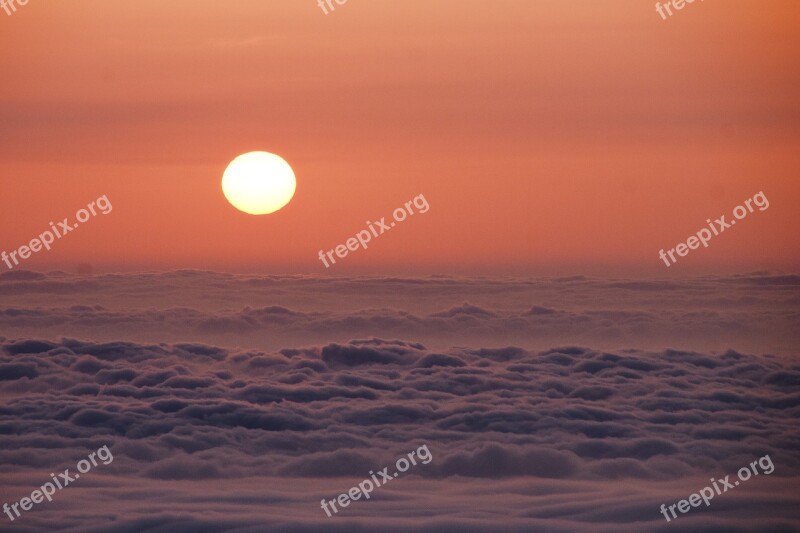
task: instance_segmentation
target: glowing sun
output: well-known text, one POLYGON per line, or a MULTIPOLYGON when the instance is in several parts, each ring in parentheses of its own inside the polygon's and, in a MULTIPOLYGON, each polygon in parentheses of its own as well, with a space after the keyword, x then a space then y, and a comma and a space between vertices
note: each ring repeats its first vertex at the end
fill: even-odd
POLYGON ((228 201, 236 208, 246 213, 256 215, 270 214, 286 206, 292 198, 296 189, 296 181, 294 173, 290 166, 282 157, 266 152, 251 152, 236 157, 228 166, 223 174, 222 183, 223 192, 228 201))

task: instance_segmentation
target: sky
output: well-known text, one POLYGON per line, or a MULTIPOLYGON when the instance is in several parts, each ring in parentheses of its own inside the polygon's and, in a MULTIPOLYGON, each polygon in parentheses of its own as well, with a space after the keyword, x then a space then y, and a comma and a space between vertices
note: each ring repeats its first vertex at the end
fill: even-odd
POLYGON ((649 3, 629 1, 445 1, 348 2, 326 16, 312 0, 121 2, 31 2, 9 17, 0 12, 0 185, 4 204, 0 214, 0 249, 13 250, 104 194, 115 209, 27 262, 24 268, 102 271, 195 268, 253 272, 298 272, 319 274, 445 272, 500 274, 617 273, 663 276, 766 270, 796 270, 798 263, 798 101, 798 7, 794 1, 708 1, 691 5, 664 21, 649 3), (292 165, 299 185, 291 204, 275 214, 255 217, 236 211, 223 197, 219 181, 226 166, 235 156, 255 149, 278 153, 292 165), (771 206, 668 270, 657 256, 762 190, 771 206), (420 193, 431 209, 329 270, 316 258, 420 193))
POLYGON ((632 0, 347 1, 325 15, 314 0, 30 1, 9 16, 0 8, 0 500, 0 529, 9 533, 282 532, 543 533, 733 532, 796 531, 800 522, 800 374, 799 125, 800 6, 791 0, 697 0, 664 20, 651 3, 632 0), (288 205, 267 216, 246 215, 225 198, 242 184, 226 170, 235 157, 257 150, 278 154, 293 167, 297 190, 288 205), (382 469, 401 470, 397 458, 426 448, 430 457, 345 508, 338 497, 382 469), (103 446, 114 456, 41 503, 32 494, 56 472, 72 471, 103 446), (727 477, 744 483, 685 513, 677 503, 727 477), (342 508, 330 518, 321 502, 336 499, 342 508), (50 249, 22 248, 40 235, 50 249), (671 523, 662 505, 680 508, 671 523))

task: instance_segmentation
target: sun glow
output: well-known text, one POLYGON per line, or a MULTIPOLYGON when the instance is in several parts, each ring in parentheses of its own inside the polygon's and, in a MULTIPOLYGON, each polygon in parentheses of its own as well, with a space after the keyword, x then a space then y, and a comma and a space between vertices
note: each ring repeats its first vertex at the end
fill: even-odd
POLYGON ((228 201, 236 208, 246 213, 256 215, 270 214, 286 206, 292 198, 296 189, 296 181, 294 173, 288 163, 282 157, 266 152, 251 152, 236 157, 228 166, 223 174, 222 183, 223 192, 228 201))

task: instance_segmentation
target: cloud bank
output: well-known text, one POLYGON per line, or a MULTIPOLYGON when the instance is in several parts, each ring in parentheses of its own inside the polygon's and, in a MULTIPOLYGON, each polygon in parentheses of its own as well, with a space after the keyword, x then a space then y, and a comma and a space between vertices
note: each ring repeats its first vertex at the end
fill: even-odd
POLYGON ((15 501, 46 480, 49 472, 70 466, 92 449, 109 444, 116 460, 61 495, 10 525, 9 531, 264 531, 453 531, 655 531, 669 527, 658 512, 660 504, 674 502, 767 453, 774 459, 775 471, 717 498, 710 509, 679 517, 681 531, 789 531, 798 524, 800 365, 776 356, 755 356, 732 351, 719 355, 673 350, 650 352, 632 349, 611 352, 570 345, 535 352, 512 346, 434 350, 416 341, 371 338, 266 351, 229 349, 200 343, 156 344, 32 338, 2 340, 0 363, 0 461, 5 501, 15 501), (320 498, 331 498, 424 442, 435 458, 376 491, 374 499, 355 503, 331 520, 319 508, 320 498))
POLYGON ((62 336, 110 341, 124 339, 141 343, 192 342, 266 350, 375 337, 411 339, 442 350, 454 345, 481 346, 512 344, 536 351, 563 344, 579 344, 599 349, 616 350, 632 347, 654 351, 673 349, 723 353, 728 350, 794 355, 800 338, 800 276, 760 273, 738 276, 656 281, 595 279, 586 277, 493 280, 434 276, 426 278, 320 278, 309 276, 253 276, 194 271, 145 274, 117 274, 82 278, 56 272, 45 274, 14 270, 0 275, 0 330, 7 336, 56 338, 62 336))

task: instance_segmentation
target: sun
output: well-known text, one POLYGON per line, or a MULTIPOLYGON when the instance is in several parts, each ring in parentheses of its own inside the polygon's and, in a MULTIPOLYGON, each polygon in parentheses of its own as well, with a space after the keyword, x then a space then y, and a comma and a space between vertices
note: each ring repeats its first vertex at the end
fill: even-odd
POLYGON ((222 183, 223 192, 228 201, 236 208, 246 213, 254 215, 261 215, 273 213, 287 205, 294 195, 296 188, 296 181, 294 173, 289 164, 281 157, 271 153, 258 151, 244 154, 237 157, 230 163, 223 174, 222 183))

